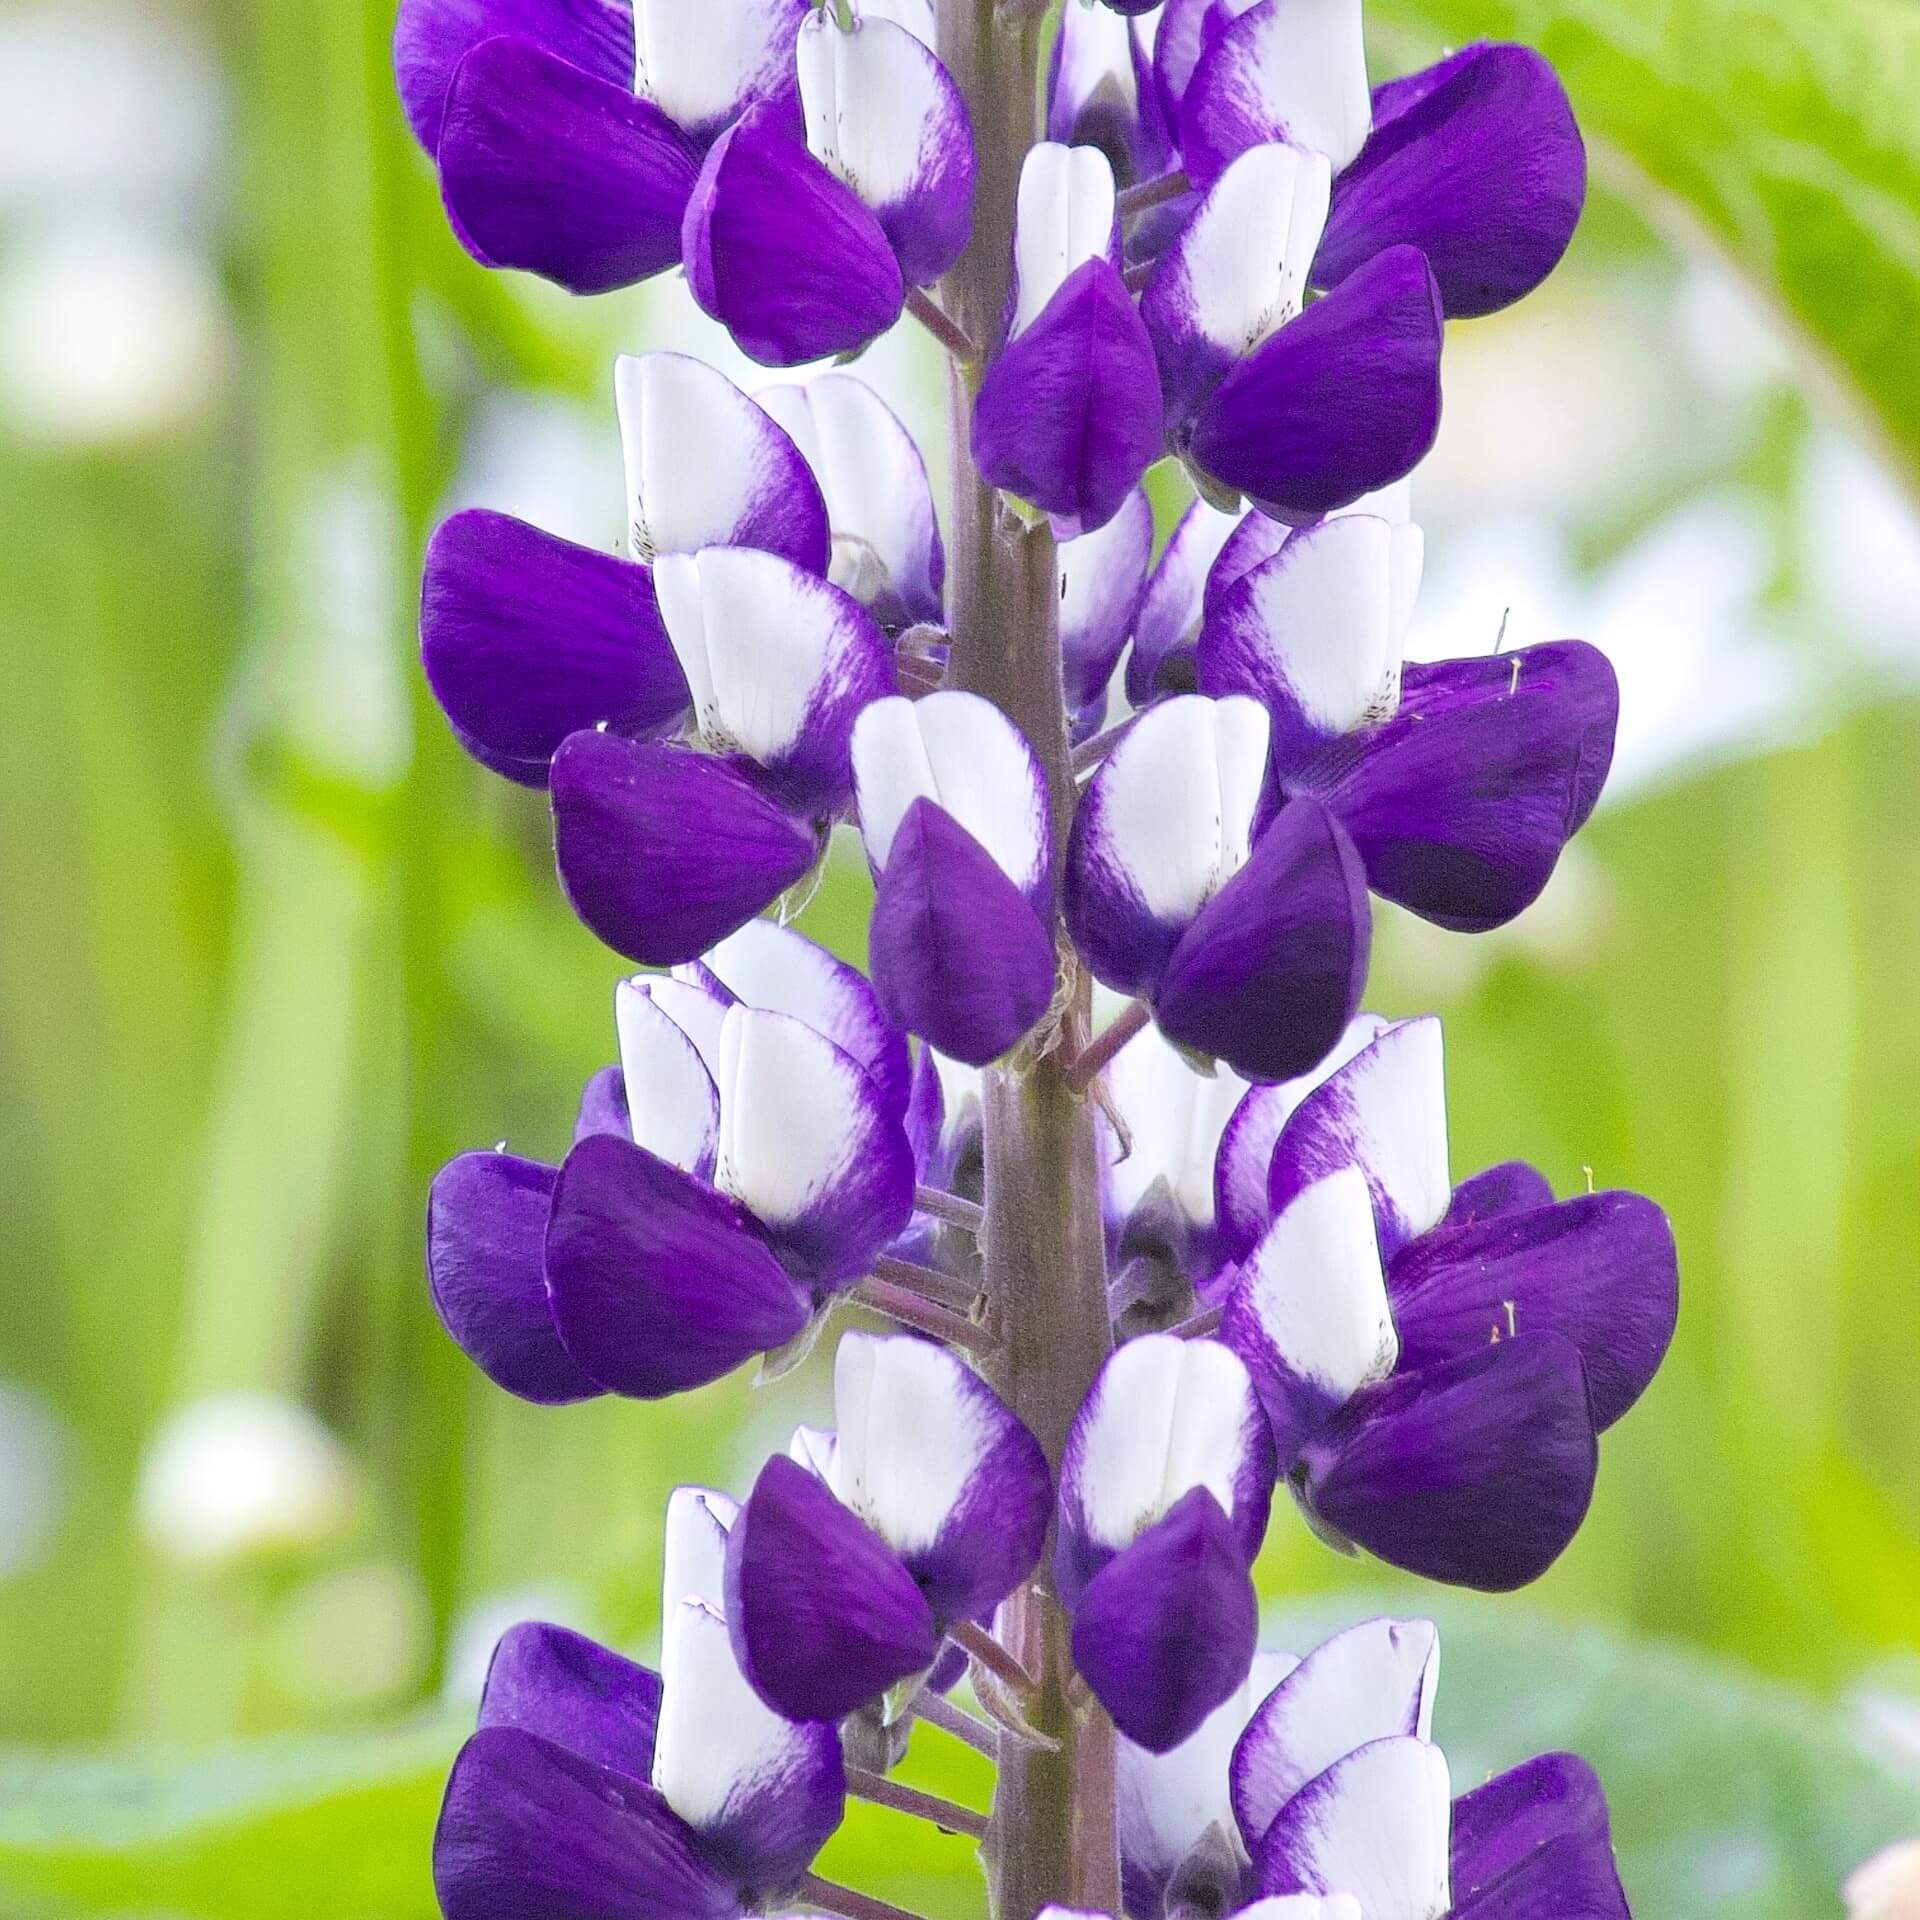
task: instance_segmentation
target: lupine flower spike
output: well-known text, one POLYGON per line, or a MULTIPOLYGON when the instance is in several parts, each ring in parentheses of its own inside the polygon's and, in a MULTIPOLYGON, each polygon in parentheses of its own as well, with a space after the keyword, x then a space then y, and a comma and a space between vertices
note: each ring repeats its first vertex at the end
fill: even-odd
POLYGON ((1648 1390, 1676 1323, 1676 1251, 1651 1201, 1598 1191, 1563 1200, 1518 1161, 1453 1183, 1438 1022, 1363 1012, 1375 896, 1467 933, 1523 913, 1597 803, 1611 760, 1617 692, 1605 658, 1575 639, 1437 663, 1420 659, 1411 474, 1437 433, 1445 325, 1520 298, 1565 251, 1585 188, 1579 130, 1552 70, 1527 48, 1478 45, 1372 88, 1356 0, 1058 1, 1057 32, 1012 0, 402 0, 394 45, 401 97, 460 240, 477 260, 597 294, 680 268, 696 301, 770 377, 741 384, 684 353, 625 356, 613 368, 629 536, 605 554, 490 510, 455 514, 427 550, 420 641, 428 685, 472 759, 550 809, 558 896, 636 972, 615 988, 610 1056, 535 1155, 500 1146, 455 1157, 432 1182, 425 1238, 430 1297, 450 1337, 498 1387, 537 1404, 693 1391, 743 1366, 826 1393, 828 1319, 863 1313, 831 1351, 831 1414, 723 1491, 680 1488, 667 1511, 659 1668, 538 1622, 502 1639, 435 1835, 434 1882, 448 1920, 727 1920, 799 1908, 860 1920, 916 1917, 814 1872, 850 1794, 979 1841, 1000 1918, 1625 1920, 1600 1784, 1577 1758, 1548 1754, 1459 1795, 1432 1732, 1439 1639, 1424 1620, 1365 1620, 1299 1657, 1260 1649, 1257 1561, 1272 1517, 1430 1579, 1500 1590, 1534 1579, 1569 1544, 1593 1494, 1600 1436, 1648 1390), (951 360, 950 513, 903 421, 849 361, 910 313, 951 360), (863 970, 789 926, 836 837, 861 843, 874 888, 863 970), (923 1727, 967 1743, 995 1767, 990 1813, 892 1777, 923 1727))

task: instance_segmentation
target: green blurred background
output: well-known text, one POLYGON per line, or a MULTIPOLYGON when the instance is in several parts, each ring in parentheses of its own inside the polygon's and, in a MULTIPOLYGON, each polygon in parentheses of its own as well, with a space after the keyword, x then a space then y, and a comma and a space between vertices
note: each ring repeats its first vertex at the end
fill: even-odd
MULTIPOLYGON (((553 886, 543 805, 466 763, 424 696, 412 631, 421 541, 450 503, 486 502, 611 545, 623 521, 609 372, 615 350, 711 341, 677 284, 585 304, 473 267, 456 248, 390 93, 390 0, 65 0, 0 13, 0 1249, 0 1913, 399 1920, 432 1912, 424 1862, 439 1779, 498 1626, 537 1612, 647 1647, 664 1490, 683 1478, 741 1486, 762 1450, 823 1405, 817 1371, 755 1394, 741 1381, 670 1403, 529 1410, 489 1387, 438 1333, 420 1275, 421 1200, 435 1165, 474 1143, 558 1153, 581 1079, 610 1056, 613 959, 570 919, 553 886)), ((1580 631, 1610 651, 1625 688, 1616 788, 1543 900, 1508 931, 1474 941, 1383 918, 1373 1004, 1446 1015, 1456 1174, 1510 1155, 1662 1199, 1682 1246, 1682 1332, 1655 1390, 1607 1443, 1594 1516, 1560 1566, 1519 1600, 1440 1607, 1450 1647, 1440 1724, 1461 1779, 1562 1741, 1601 1764, 1641 1916, 1837 1914, 1847 1869, 1920 1821, 1920 296, 1920 7, 1895 0, 1373 0, 1380 73, 1480 34, 1528 38, 1559 61, 1594 145, 1595 197, 1568 264, 1517 313, 1453 329, 1443 439, 1416 488, 1430 559, 1414 651, 1434 656, 1580 631)), ((1285 1640, 1371 1605, 1437 1602, 1327 1553, 1281 1512, 1259 1571, 1285 1640)), ((944 1915, 979 1910, 962 1846, 856 1813, 828 1869, 944 1915)), ((916 339, 871 355, 884 385, 937 446, 936 368, 916 339)), ((865 879, 840 860, 810 927, 857 956, 865 879)), ((979 1796, 982 1772, 923 1734, 913 1774, 979 1796)))

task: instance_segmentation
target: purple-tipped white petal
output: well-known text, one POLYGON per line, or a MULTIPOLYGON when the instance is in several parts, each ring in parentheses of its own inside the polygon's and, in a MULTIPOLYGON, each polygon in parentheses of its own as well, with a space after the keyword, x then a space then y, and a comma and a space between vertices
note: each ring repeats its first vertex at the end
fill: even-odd
POLYGON ((1205 1232, 1215 1223, 1214 1167, 1224 1128, 1248 1092, 1248 1085, 1228 1068, 1202 1075, 1151 1024, 1123 1046, 1103 1074, 1107 1101, 1126 1130, 1131 1149, 1120 1158, 1120 1142, 1110 1126, 1102 1134, 1109 1155, 1106 1174, 1109 1205, 1114 1217, 1123 1222, 1159 1183, 1188 1225, 1205 1232))
POLYGON ((725 1620, 699 1600, 686 1600, 663 1622, 662 1705, 652 1771, 652 1785, 700 1838, 705 1852, 740 1878, 744 1890, 768 1896, 791 1887, 841 1821, 846 1785, 837 1732, 831 1724, 787 1720, 766 1707, 738 1669, 725 1620))
POLYGON ((1253 1246, 1271 1219, 1269 1171, 1275 1145, 1292 1114, 1311 1091, 1377 1037, 1389 1023, 1379 1015, 1361 1012, 1350 1022, 1333 1051, 1309 1073, 1298 1078, 1254 1087, 1235 1109, 1224 1130, 1215 1162, 1214 1212, 1227 1258, 1237 1259, 1253 1246))
POLYGON ((858 1278, 877 1254, 904 1230, 912 1213, 912 1154, 898 1113, 889 1113, 866 1072, 833 1042, 792 1016, 737 1005, 728 1012, 721 1034, 719 1063, 720 1127, 714 1185, 749 1209, 765 1230, 787 1269, 798 1277, 828 1287, 858 1278))
POLYGON ((853 374, 831 372, 807 383, 769 387, 755 398, 782 427, 807 459, 825 497, 832 540, 830 579, 870 608, 887 628, 941 619, 945 560, 925 464, 912 436, 874 390, 853 374))
POLYGON ((1072 1425, 1062 1462, 1056 1572, 1063 1600, 1071 1607, 1092 1575, 1195 1488, 1205 1488, 1228 1518, 1250 1564, 1265 1532, 1273 1478, 1272 1444, 1251 1381, 1239 1358, 1219 1342, 1154 1333, 1126 1342, 1104 1365, 1072 1425))
POLYGON ((1203 601, 1205 616, 1211 619, 1219 603, 1231 587, 1253 569, 1278 554, 1294 534, 1295 529, 1258 512, 1249 512, 1241 519, 1219 551, 1206 580, 1203 601))
POLYGON ((839 1440, 834 1469, 834 1491, 900 1555, 941 1624, 986 1614, 1034 1569, 1051 1515, 1052 1479, 1038 1441, 987 1385, 950 1351, 919 1338, 848 1333, 835 1354, 835 1403, 839 1440))
POLYGON ((1214 701, 1189 694, 1164 701, 1147 710, 1106 757, 1083 794, 1069 843, 1064 910, 1077 947, 1096 978, 1119 992, 1152 992, 1185 929, 1249 859, 1265 785, 1270 723, 1258 703, 1242 698, 1214 701))
POLYGON ((892 246, 908 286, 926 286, 946 271, 964 251, 970 230, 976 166, 971 126, 964 99, 938 58, 912 31, 883 17, 857 17, 850 31, 841 29, 830 7, 812 11, 797 39, 798 80, 808 147, 871 208, 892 246))
POLYGON ((855 722, 851 749, 856 800, 868 856, 877 871, 885 871, 899 825, 915 800, 931 800, 986 849, 1003 874, 1042 912, 1051 908, 1051 841, 1044 774, 1023 735, 992 702, 969 692, 945 689, 914 702, 898 696, 872 701, 855 722))
POLYGON ((1443 1045, 1439 1019, 1427 1016, 1393 1024, 1302 1100, 1280 1136, 1269 1167, 1268 1198, 1276 1217, 1295 1196, 1330 1172, 1355 1164, 1365 1174, 1372 1198, 1381 1258, 1389 1262, 1406 1243, 1438 1223, 1450 1202, 1443 1045))
POLYGON ((710 1173, 718 1138, 719 1104, 713 1080, 694 1041, 664 1012, 648 991, 652 983, 643 977, 622 982, 615 992, 615 1017, 631 1136, 635 1144, 683 1171, 704 1178, 710 1173))
POLYGON ((723 1608, 725 1556, 728 1536, 739 1512, 738 1503, 726 1494, 699 1486, 679 1486, 670 1494, 665 1517, 662 1553, 662 1621, 671 1622, 682 1601, 694 1600, 718 1612, 723 1608))
POLYGON ((1197 185, 1209 185, 1235 156, 1260 143, 1279 141, 1326 156, 1337 174, 1361 152, 1371 126, 1372 102, 1367 80, 1360 0, 1262 0, 1219 33, 1197 62, 1180 107, 1181 144, 1189 175, 1197 185))
MULTIPOLYGON (((681 970, 717 984, 726 997, 751 1007, 794 1016, 850 1055, 867 1072, 889 1113, 905 1114, 910 1094, 911 1067, 905 1037, 885 1019, 871 984, 856 970, 793 929, 760 919, 749 923, 708 952, 698 967, 681 970)), ((725 1014, 725 999, 715 999, 714 1036, 725 1014)), ((671 998, 663 1003, 678 1020, 676 1002, 671 998)))
POLYGON ((1405 639, 1421 572, 1424 539, 1418 526, 1393 526, 1383 519, 1350 513, 1293 534, 1273 557, 1252 568, 1222 595, 1209 612, 1195 651, 1199 685, 1208 694, 1244 693, 1260 700, 1274 717, 1276 767, 1285 772, 1330 739, 1389 719, 1398 708, 1405 639))
POLYGON ((808 11, 808 0, 714 0, 696 9, 679 0, 632 0, 635 52, 634 91, 652 101, 693 139, 705 142, 756 103, 788 100, 793 92, 792 53, 795 33, 808 11))
MULTIPOLYGON (((1238 1843, 1231 1800, 1229 1770, 1234 1748, 1258 1707, 1298 1664, 1293 1655, 1275 1651, 1258 1652, 1242 1685, 1186 1741, 1159 1755, 1123 1738, 1116 1747, 1116 1814, 1128 1911, 1136 1913, 1159 1912, 1171 1879, 1214 1828, 1234 1855, 1234 1868, 1244 1869, 1248 1857, 1238 1843)), ((1238 1906, 1236 1883, 1228 1907, 1238 1906)))
POLYGON ((1142 298, 1141 313, 1154 342, 1168 418, 1175 425, 1186 420, 1226 371, 1300 311, 1331 195, 1331 172, 1325 155, 1269 142, 1238 155, 1215 182, 1159 262, 1142 298))
POLYGON ((1224 30, 1258 0, 1165 0, 1153 39, 1155 83, 1168 124, 1178 127, 1181 106, 1199 60, 1224 30))
POLYGON ((1126 15, 1141 10, 1080 2, 1062 7, 1049 78, 1047 136, 1051 142, 1094 145, 1106 153, 1123 185, 1158 171, 1170 162, 1168 136, 1154 85, 1145 35, 1126 15))
POLYGON ((1046 142, 1031 148, 1023 162, 1017 197, 1013 273, 1013 301, 1008 337, 1013 340, 1038 318, 1055 294, 1080 267, 1094 259, 1117 262, 1116 192, 1110 162, 1097 148, 1046 142))
POLYGON ((743 754, 756 763, 758 783, 793 812, 819 814, 839 805, 851 788, 848 738, 863 707, 893 691, 892 661, 884 639, 868 612, 840 589, 775 555, 737 547, 716 547, 691 555, 664 555, 655 565, 655 585, 664 625, 692 693, 695 725, 713 749, 743 754))
MULTIPOLYGON (((1115 666, 1134 623, 1152 550, 1154 531, 1152 508, 1144 489, 1136 488, 1113 518, 1097 530, 1060 543, 1056 555, 1058 582, 1058 625, 1067 708, 1076 713, 1104 699, 1115 666)), ((1105 10, 1080 8, 1077 0, 1073 11, 1105 10)))
POLYGON ((1389 1376, 1398 1358, 1398 1342, 1376 1241, 1370 1197, 1363 1172, 1350 1164, 1297 1194, 1242 1261, 1227 1307, 1221 1336, 1245 1362, 1273 1428, 1278 1459, 1284 1472, 1305 1445, 1360 1388, 1389 1376))
POLYGON ((1449 1844, 1451 1793, 1447 1762, 1439 1749, 1424 1740, 1403 1736, 1372 1741, 1345 1755, 1308 1784, 1278 1813, 1255 1859, 1262 1893, 1346 1893, 1357 1899, 1367 1920, 1441 1920, 1450 1906, 1449 1844))
POLYGON ((1439 1661, 1439 1637, 1431 1621, 1379 1618, 1357 1624, 1330 1638, 1303 1659, 1257 1708, 1235 1746, 1231 1761, 1231 1794, 1236 1821, 1255 1852, 1277 1816, 1296 1793, 1341 1758, 1369 1742, 1398 1736, 1429 1740, 1439 1661))
POLYGON ((690 554, 708 546, 746 546, 774 553, 815 574, 826 571, 829 515, 813 472, 784 428, 718 370, 686 354, 657 352, 616 360, 615 391, 626 477, 630 553, 645 563, 665 554, 690 554))
POLYGON ((690 290, 701 309, 725 325, 742 351, 765 366, 784 367, 860 352, 899 318, 907 291, 889 239, 873 213, 849 186, 790 135, 783 116, 763 106, 734 124, 714 143, 689 193, 681 234, 681 252, 690 290))
POLYGON ((1243 520, 1197 499, 1183 514, 1149 580, 1138 614, 1126 677, 1127 698, 1136 706, 1144 706, 1158 691, 1191 691, 1193 687, 1192 650, 1201 623, 1204 593, 1211 569, 1243 520))

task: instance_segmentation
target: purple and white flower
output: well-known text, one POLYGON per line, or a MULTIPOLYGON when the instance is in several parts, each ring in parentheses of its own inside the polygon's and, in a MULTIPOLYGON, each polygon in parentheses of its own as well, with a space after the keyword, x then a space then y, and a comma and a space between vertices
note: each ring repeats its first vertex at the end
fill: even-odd
POLYGON ((434 1843, 434 1884, 447 1920, 508 1920, 529 1913, 651 1920, 664 1913, 734 1920, 791 1894, 842 1817, 847 1782, 834 1727, 783 1719, 760 1700, 735 1663, 721 1606, 720 1573, 734 1504, 704 1489, 680 1488, 668 1504, 661 1669, 657 1674, 561 1626, 527 1622, 508 1631, 496 1649, 481 1700, 478 1729, 461 1750, 447 1788, 434 1843))
POLYGON ((976 694, 943 690, 914 703, 900 696, 874 701, 861 713, 852 741, 857 808, 877 887, 870 937, 874 990, 891 1018, 952 1059, 985 1066, 1014 1047, 1043 1016, 1054 995, 1052 838, 1044 776, 1026 741, 998 709, 976 694))
POLYGON ((912 1089, 904 1039, 886 1023, 865 980, 797 934, 758 922, 677 978, 636 978, 616 991, 620 1082, 590 1087, 578 1139, 559 1170, 503 1152, 461 1155, 437 1175, 429 1208, 428 1257, 435 1302, 451 1335, 497 1382, 525 1398, 559 1402, 607 1391, 649 1399, 715 1380, 752 1355, 782 1348, 909 1227, 916 1163, 905 1125, 912 1089))
MULTIPOLYGON (((1422 536, 1417 526, 1356 512, 1292 534, 1273 554, 1227 579, 1208 608, 1194 651, 1198 683, 1206 694, 1256 698, 1272 719, 1272 773, 1290 804, 1311 798, 1339 822, 1360 855, 1372 890, 1446 927, 1479 931, 1509 920, 1540 894, 1566 842, 1594 809, 1611 761, 1618 706, 1617 680, 1605 655, 1583 642, 1563 641, 1478 659, 1408 664, 1404 645, 1421 570, 1422 536)), ((1229 548, 1216 572, 1236 565, 1229 548)))
POLYGON ((1058 544, 1056 555, 1058 590, 1058 627, 1064 691, 1072 736, 1083 741, 1105 724, 1110 682, 1129 635, 1134 632, 1154 542, 1153 510, 1143 488, 1135 488, 1104 526, 1058 544))
POLYGON ((1150 35, 1146 26, 1105 5, 1071 0, 1061 8, 1048 85, 1047 139, 1068 146, 1095 146, 1106 155, 1121 188, 1155 177, 1171 164, 1172 144, 1153 77, 1150 35))
POLYGON ((900 1684, 931 1673, 948 1626, 988 1616, 1038 1562, 1050 1517, 1052 1482, 1044 1454, 1031 1433, 978 1376, 946 1349, 916 1337, 849 1334, 842 1337, 834 1364, 836 1432, 797 1435, 794 1454, 769 1459, 733 1527, 727 1555, 727 1614, 739 1662, 765 1701, 798 1718, 837 1720, 900 1684))
POLYGON ((1048 143, 1033 147, 1022 166, 1014 239, 1013 272, 1005 339, 987 371, 974 407, 971 432, 973 457, 983 479, 1050 515, 1062 539, 1101 527, 1118 512, 1162 447, 1161 398, 1150 338, 1120 274, 1119 226, 1113 170, 1099 148, 1048 143))
POLYGON ((1082 959, 1104 985, 1145 998, 1166 1038, 1195 1055, 1223 1060, 1247 1079, 1284 1080, 1306 1072, 1330 1050, 1356 1010, 1366 977, 1371 925, 1360 858, 1339 819, 1310 796, 1275 806, 1268 771, 1271 725, 1266 711, 1252 698, 1187 695, 1164 700, 1145 711, 1107 756, 1083 793, 1069 842, 1064 893, 1065 918, 1082 959))
POLYGON ((1188 1738, 1244 1681, 1254 1654, 1258 1610, 1249 1570, 1266 1531, 1274 1475, 1272 1441, 1246 1369, 1228 1347, 1156 1333, 1127 1342, 1107 1360, 1072 1425, 1062 1464, 1053 1575, 1062 1603, 1074 1614, 1074 1663, 1122 1733, 1139 1745, 1160 1753, 1188 1738))
POLYGON ((1300 1100, 1279 1130, 1267 1172, 1268 1225, 1238 1259, 1221 1336, 1245 1361, 1269 1417, 1281 1472, 1319 1529, 1423 1576, 1498 1591, 1536 1579, 1570 1542, 1592 1498, 1599 1436, 1637 1401, 1666 1353, 1678 1311, 1673 1235, 1660 1209, 1634 1193, 1592 1192, 1556 1203, 1543 1176, 1516 1162, 1452 1187, 1448 1170, 1440 1024, 1429 1017, 1391 1025, 1300 1100))
POLYGON ((694 23, 679 0, 401 0, 393 53, 402 98, 413 133, 436 161, 449 221, 467 249, 484 265, 532 270, 579 294, 601 293, 661 273, 681 261, 683 223, 704 150, 723 129, 758 104, 785 120, 795 115, 794 38, 809 10, 807 0, 716 0, 694 23))

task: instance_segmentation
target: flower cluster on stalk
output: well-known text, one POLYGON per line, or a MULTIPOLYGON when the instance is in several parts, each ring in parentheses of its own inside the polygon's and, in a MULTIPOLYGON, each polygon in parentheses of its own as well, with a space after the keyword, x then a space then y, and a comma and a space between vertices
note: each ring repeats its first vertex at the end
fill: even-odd
POLYGON ((1675 1248, 1659 1209, 1632 1193, 1555 1194, 1518 1161, 1453 1181, 1439 1024, 1363 1013, 1374 895, 1459 931, 1498 927, 1533 902, 1600 796, 1618 701, 1605 657, 1573 639, 1454 661, 1411 658, 1423 545, 1406 480, 1437 432, 1443 328, 1528 293, 1565 252, 1585 191, 1581 138, 1552 69, 1527 48, 1482 44, 1370 89, 1356 0, 1169 0, 1148 9, 1063 0, 1048 71, 1047 137, 1023 157, 996 337, 972 341, 931 291, 968 250, 980 175, 967 103, 940 56, 930 0, 402 0, 395 50, 401 97, 473 256, 595 294, 670 271, 763 367, 850 360, 911 311, 956 359, 971 468, 999 493, 1004 537, 1050 527, 1065 768, 980 692, 948 681, 946 557, 925 461, 896 415, 854 371, 743 389, 696 358, 648 352, 614 368, 630 527, 625 555, 588 550, 491 511, 456 514, 430 543, 421 604, 424 671, 457 739, 488 769, 548 794, 560 887, 587 928, 645 971, 617 989, 614 1064, 588 1082, 563 1161, 468 1152, 436 1176, 428 1213, 428 1276, 446 1330, 501 1388, 539 1403, 685 1392, 751 1361, 782 1372, 844 1302, 889 1316, 899 1331, 844 1333, 834 1357, 835 1430, 801 1429, 736 1501, 683 1487, 669 1507, 660 1673, 556 1628, 525 1625, 503 1639, 441 1817, 435 1877, 449 1920, 734 1914, 858 1900, 810 1874, 850 1790, 911 1806, 889 1774, 919 1720, 993 1750, 1035 1739, 1027 1674, 995 1616, 1036 1583, 1064 1620, 1077 1677, 1118 1730, 1117 1819, 1127 1913, 1382 1920, 1624 1914, 1598 1783, 1569 1755, 1546 1756, 1456 1798, 1430 1730, 1438 1637, 1424 1621, 1367 1621, 1298 1659, 1262 1652, 1252 1570, 1280 1490, 1329 1543, 1447 1583, 1503 1591, 1538 1577, 1574 1537, 1593 1491, 1600 1436, 1646 1389, 1674 1329, 1675 1248), (983 1077, 1039 1071, 1096 1110, 1113 1345, 1054 1460, 999 1389, 1008 1315, 983 1229, 983 1077), (866 976, 785 924, 838 825, 858 833, 875 885, 866 976), (1160 545, 1144 478, 1161 461, 1183 467, 1196 497, 1160 545), (1090 1038, 1078 1016, 1088 975, 1126 1003, 1090 1038), (946 1698, 969 1674, 984 1720, 946 1698))

